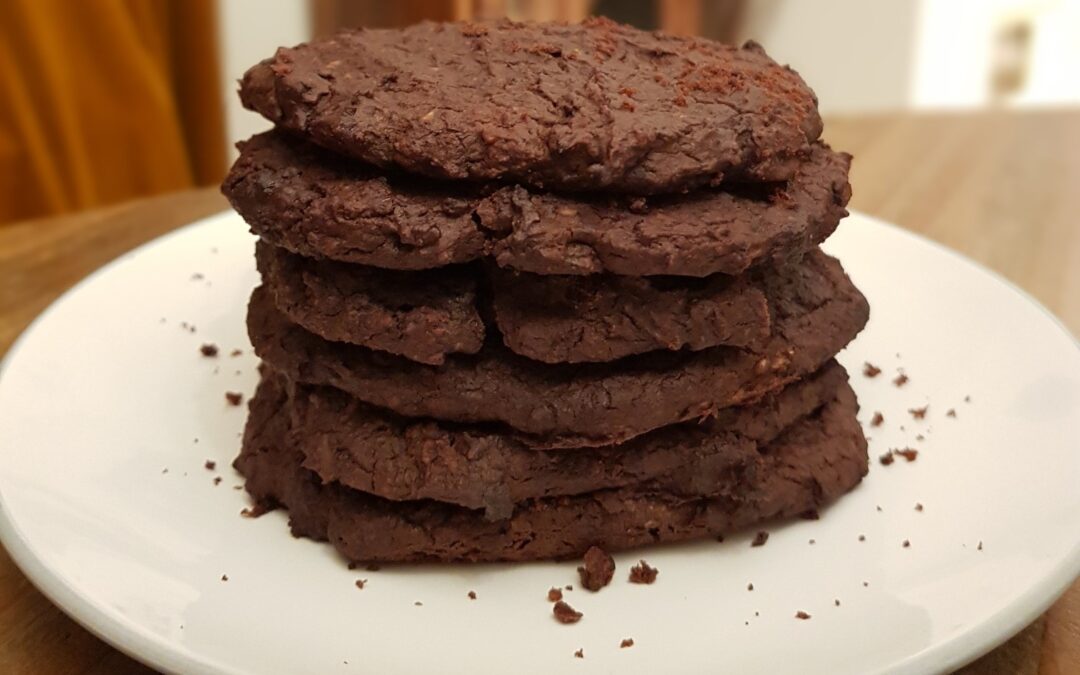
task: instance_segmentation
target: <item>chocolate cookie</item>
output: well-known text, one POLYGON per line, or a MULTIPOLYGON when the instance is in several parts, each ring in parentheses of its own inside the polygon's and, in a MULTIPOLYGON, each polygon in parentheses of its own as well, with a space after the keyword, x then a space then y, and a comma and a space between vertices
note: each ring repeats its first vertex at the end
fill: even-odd
POLYGON ((857 408, 853 392, 846 386, 821 411, 794 424, 761 452, 756 470, 747 475, 734 473, 715 486, 716 498, 689 498, 635 487, 601 490, 577 496, 529 500, 518 505, 508 520, 491 522, 480 512, 433 501, 394 502, 335 484, 324 485, 316 475, 301 467, 303 455, 293 444, 287 415, 261 415, 255 408, 246 428, 243 449, 234 466, 245 475, 247 492, 263 507, 287 506, 294 535, 330 541, 346 558, 356 561, 518 561, 577 556, 595 544, 610 552, 642 545, 699 538, 729 532, 765 521, 816 510, 853 488, 867 471, 866 443, 855 416, 857 408))
POLYGON ((762 345, 770 333, 769 309, 761 280, 765 275, 782 273, 771 269, 734 278, 720 275, 699 279, 680 277, 633 277, 609 275, 579 276, 542 276, 491 267, 491 284, 495 321, 505 345, 514 352, 545 363, 602 362, 659 349, 674 350, 685 348, 695 351, 719 345, 750 347, 762 345))
POLYGON ((544 365, 515 355, 490 342, 479 354, 449 357, 441 367, 428 366, 356 346, 328 342, 290 323, 273 305, 264 288, 254 290, 249 308, 248 330, 257 355, 295 382, 335 386, 362 400, 407 416, 471 422, 497 421, 531 435, 537 447, 603 445, 620 442, 662 426, 714 414, 719 408, 747 403, 817 370, 857 334, 868 318, 869 306, 835 260, 817 251, 787 273, 772 280, 766 291, 773 319, 773 333, 762 348, 751 351, 722 347, 695 352, 652 352, 609 363, 544 365))
POLYGON ((494 22, 480 23, 423 23, 396 30, 353 30, 279 51, 244 74, 239 92, 244 105, 284 128, 297 131, 326 147, 374 164, 441 179, 520 181, 541 188, 649 193, 675 192, 733 177, 785 181, 822 129, 814 94, 793 70, 778 65, 754 42, 738 48, 702 39, 649 33, 599 18, 576 24, 494 22))
POLYGON ((633 200, 596 196, 574 199, 513 186, 497 188, 434 184, 403 177, 389 177, 319 149, 277 130, 240 143, 241 153, 222 186, 222 191, 255 233, 270 242, 301 254, 394 269, 421 269, 465 262, 490 254, 502 266, 542 274, 594 274, 707 276, 716 273, 736 275, 755 265, 798 257, 830 235, 844 216, 851 189, 846 178, 851 157, 816 143, 787 184, 735 185, 701 189, 686 195, 633 200))
POLYGON ((425 364, 442 364, 447 353, 476 353, 484 343, 485 327, 478 310, 476 293, 477 271, 454 268, 414 272, 392 271, 298 256, 260 241, 256 247, 256 261, 266 289, 272 295, 275 306, 291 320, 310 331, 327 339, 360 345, 396 354, 425 364))
POLYGON ((831 400, 847 379, 845 370, 832 361, 814 376, 793 384, 751 406, 722 409, 715 418, 659 429, 617 446, 580 450, 534 450, 523 445, 514 435, 481 427, 405 419, 372 407, 331 388, 298 386, 287 396, 285 380, 275 374, 261 383, 252 415, 264 419, 276 415, 288 415, 292 421, 293 442, 304 454, 304 465, 326 482, 334 482, 392 500, 432 499, 484 511, 489 519, 508 518, 515 503, 532 498, 569 495, 663 479, 669 492, 698 496, 711 494, 720 477, 736 470, 745 471, 757 457, 757 445, 771 442, 783 429, 831 400))

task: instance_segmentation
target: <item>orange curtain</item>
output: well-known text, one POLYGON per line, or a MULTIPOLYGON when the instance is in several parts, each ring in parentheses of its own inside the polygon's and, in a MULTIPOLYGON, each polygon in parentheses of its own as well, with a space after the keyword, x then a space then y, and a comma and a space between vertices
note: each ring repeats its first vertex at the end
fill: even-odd
POLYGON ((156 193, 219 182, 226 168, 222 102, 219 78, 214 0, 1 0, 0 5, 0 222, 60 213, 156 193))

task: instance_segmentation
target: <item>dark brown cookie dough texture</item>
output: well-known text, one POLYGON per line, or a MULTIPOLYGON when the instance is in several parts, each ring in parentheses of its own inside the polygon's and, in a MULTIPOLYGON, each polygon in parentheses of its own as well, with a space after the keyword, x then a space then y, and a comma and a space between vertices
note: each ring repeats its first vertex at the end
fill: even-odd
POLYGON ((293 534, 329 542, 348 560, 359 562, 581 560, 581 585, 598 590, 612 580, 617 550, 711 536, 822 508, 859 484, 869 465, 855 395, 836 356, 867 324, 870 306, 837 261, 817 249, 848 213, 850 156, 823 143, 816 97, 798 75, 752 43, 739 47, 639 30, 600 18, 577 25, 509 22, 422 24, 399 30, 354 30, 279 51, 246 72, 239 91, 244 104, 277 126, 244 142, 221 190, 258 239, 254 257, 263 282, 250 295, 248 335, 264 366, 235 465, 259 508, 287 508, 293 534))
POLYGON ((242 79, 240 93, 244 105, 284 128, 299 132, 325 147, 384 168, 396 168, 437 179, 518 181, 541 189, 621 191, 639 193, 675 192, 732 178, 772 181, 789 179, 823 129, 813 93, 795 72, 776 64, 756 43, 737 48, 706 40, 651 34, 601 18, 577 25, 516 23, 460 24, 423 23, 401 30, 355 30, 278 51, 275 56, 251 68, 242 79))

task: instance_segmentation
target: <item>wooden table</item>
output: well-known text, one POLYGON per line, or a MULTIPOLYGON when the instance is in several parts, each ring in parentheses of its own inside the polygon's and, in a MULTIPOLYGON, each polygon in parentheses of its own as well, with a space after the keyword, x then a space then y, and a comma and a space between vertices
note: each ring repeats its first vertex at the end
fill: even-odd
MULTIPOLYGON (((825 136, 836 147, 855 154, 853 207, 922 233, 960 251, 1015 281, 1056 313, 1077 334, 1080 327, 1080 111, 935 116, 887 116, 829 120, 825 136)), ((24 327, 60 293, 93 270, 132 247, 186 223, 227 207, 215 190, 209 189, 155 198, 67 217, 0 225, 0 352, 4 352, 24 327)), ((89 635, 41 596, 0 550, 0 673, 76 673, 117 674, 151 672, 89 635)), ((1054 675, 1080 674, 1080 586, 1077 582, 1045 616, 998 649, 961 671, 966 675, 996 673, 1054 675)))

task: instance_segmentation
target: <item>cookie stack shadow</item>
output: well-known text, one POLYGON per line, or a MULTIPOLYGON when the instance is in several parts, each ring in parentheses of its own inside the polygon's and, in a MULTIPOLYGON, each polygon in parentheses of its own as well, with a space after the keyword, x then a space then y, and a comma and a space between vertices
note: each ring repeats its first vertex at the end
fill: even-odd
POLYGON ((865 326, 870 308, 836 261, 816 248, 847 214, 849 157, 822 144, 815 97, 795 73, 774 63, 757 45, 729 48, 703 40, 667 37, 597 20, 578 26, 547 24, 425 24, 398 31, 355 31, 282 51, 248 71, 240 87, 243 103, 276 123, 275 129, 245 141, 222 190, 259 238, 255 253, 263 284, 252 293, 247 320, 252 344, 265 365, 236 464, 259 505, 287 508, 294 534, 328 541, 353 561, 527 560, 577 555, 594 544, 610 550, 717 535, 769 520, 813 512, 855 487, 867 470, 867 452, 847 374, 833 358, 865 326))

